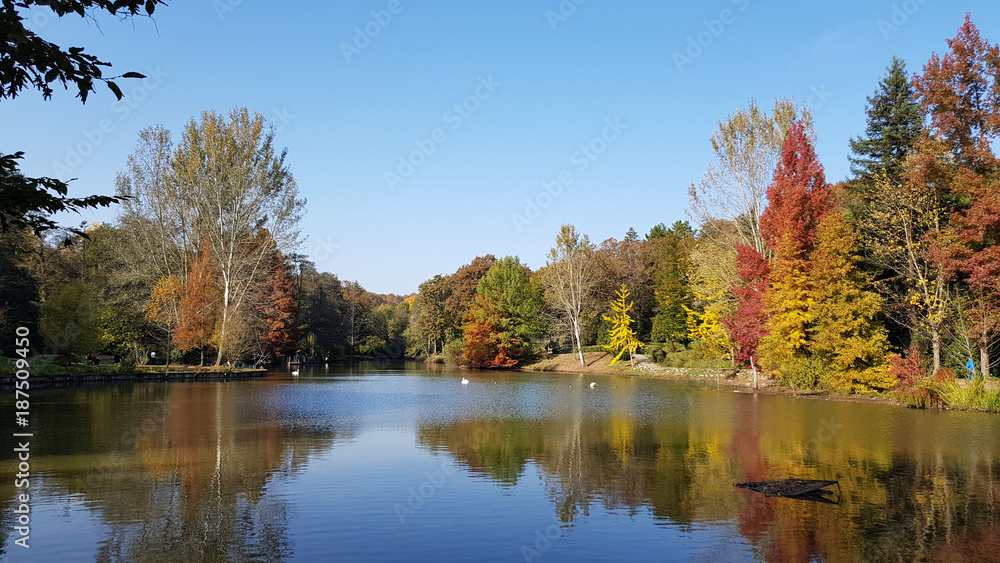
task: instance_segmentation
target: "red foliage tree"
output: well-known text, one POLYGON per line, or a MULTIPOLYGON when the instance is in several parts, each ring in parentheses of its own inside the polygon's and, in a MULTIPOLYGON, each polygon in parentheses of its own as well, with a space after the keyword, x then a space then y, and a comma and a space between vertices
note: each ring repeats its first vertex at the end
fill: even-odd
MULTIPOLYGON (((942 267, 970 284, 972 300, 969 312, 970 332, 979 345, 981 366, 985 375, 990 375, 990 351, 1000 327, 996 312, 1000 309, 1000 192, 1000 168, 992 147, 1000 135, 1000 47, 983 39, 968 13, 954 38, 947 40, 950 51, 940 57, 935 53, 924 67, 924 73, 914 77, 914 85, 921 98, 924 109, 930 113, 932 133, 949 148, 950 160, 957 164, 949 183, 953 192, 970 202, 953 212, 951 225, 936 240, 931 254, 942 267)), ((928 184, 943 184, 932 180, 928 184)))
POLYGON ((946 40, 951 51, 940 57, 935 53, 924 67, 924 73, 914 77, 914 88, 920 96, 924 109, 930 113, 932 129, 935 134, 947 140, 956 161, 967 168, 979 171, 993 165, 994 155, 990 145, 1000 131, 1000 48, 981 38, 968 12, 964 22, 954 38, 946 40))
POLYGON ((177 347, 182 350, 200 349, 201 354, 200 365, 204 365, 205 349, 214 343, 217 318, 218 298, 217 277, 212 265, 213 264, 210 250, 208 244, 204 244, 193 262, 192 269, 188 275, 186 291, 178 305, 178 319, 176 327, 175 342, 177 347))
POLYGON ((723 320, 723 324, 728 332, 736 348, 734 352, 734 361, 741 365, 758 364, 757 355, 757 348, 759 341, 767 332, 765 325, 767 318, 764 301, 764 296, 768 286, 769 266, 766 260, 752 247, 740 244, 737 248, 736 269, 743 284, 733 284, 733 290, 737 301, 736 310, 732 316, 723 320))
POLYGON ((266 279, 261 290, 257 295, 259 316, 266 325, 266 331, 261 338, 261 346, 267 354, 280 355, 294 351, 298 338, 297 322, 298 312, 297 300, 293 291, 294 282, 288 265, 279 250, 274 257, 273 274, 266 279))
POLYGON ((810 252, 815 242, 816 227, 829 205, 828 190, 823 169, 801 122, 796 122, 790 129, 784 145, 782 157, 776 168, 773 181, 767 191, 768 205, 761 217, 761 231, 769 247, 774 251, 783 237, 789 237, 793 243, 791 249, 802 259, 810 252))

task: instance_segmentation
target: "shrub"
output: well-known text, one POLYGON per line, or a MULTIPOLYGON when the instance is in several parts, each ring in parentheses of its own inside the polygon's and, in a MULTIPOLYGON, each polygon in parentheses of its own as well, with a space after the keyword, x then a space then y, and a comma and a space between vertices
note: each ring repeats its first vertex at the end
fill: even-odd
POLYGON ((924 378, 927 372, 923 364, 923 360, 919 346, 911 345, 902 355, 894 353, 889 354, 890 371, 888 372, 904 387, 911 387, 917 384, 918 381, 924 378))
POLYGON ((464 345, 462 339, 455 339, 445 344, 442 351, 442 356, 445 362, 455 364, 462 364, 463 359, 464 345))

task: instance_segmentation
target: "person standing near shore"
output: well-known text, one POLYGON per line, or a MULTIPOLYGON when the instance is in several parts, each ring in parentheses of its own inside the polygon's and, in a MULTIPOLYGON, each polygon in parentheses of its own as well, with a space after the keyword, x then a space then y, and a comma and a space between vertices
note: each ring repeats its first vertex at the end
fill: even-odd
POLYGON ((974 373, 976 364, 972 358, 969 358, 965 365, 969 371, 968 378, 969 381, 972 381, 974 377, 974 373))

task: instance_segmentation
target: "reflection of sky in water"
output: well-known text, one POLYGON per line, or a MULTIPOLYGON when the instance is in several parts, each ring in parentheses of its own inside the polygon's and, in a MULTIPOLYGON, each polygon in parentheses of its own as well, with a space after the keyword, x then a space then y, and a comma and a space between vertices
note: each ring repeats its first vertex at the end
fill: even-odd
MULTIPOLYGON (((32 550, 20 550, 8 534, 4 549, 15 560, 259 560, 516 560, 569 561, 592 560, 807 560, 812 557, 877 559, 887 554, 936 559, 975 558, 1000 540, 1000 520, 992 490, 1000 490, 995 436, 1000 435, 1000 417, 971 413, 921 412, 881 405, 743 395, 708 385, 628 378, 545 374, 427 371, 418 376, 395 370, 303 374, 301 378, 199 385, 156 384, 41 392, 32 398, 37 424, 32 461, 32 550), (785 477, 840 478, 844 493, 839 506, 764 497, 732 489, 733 482, 785 477)), ((0 517, 9 530, 14 489, 0 481, 0 517)), ((8 453, 2 467, 14 467, 8 453)))

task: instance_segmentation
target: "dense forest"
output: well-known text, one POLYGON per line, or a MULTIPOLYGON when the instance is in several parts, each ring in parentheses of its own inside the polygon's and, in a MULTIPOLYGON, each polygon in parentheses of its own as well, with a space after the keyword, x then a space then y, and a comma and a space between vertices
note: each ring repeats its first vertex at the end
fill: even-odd
MULTIPOLYGON (((569 224, 560 228, 545 264, 533 270, 516 257, 476 256, 452 273, 433 276, 409 296, 379 295, 324 271, 296 250, 302 245, 297 225, 306 205, 265 118, 239 107, 224 115, 210 110, 189 121, 178 138, 161 126, 145 128, 116 181, 117 215, 112 223, 59 229, 38 209, 4 221, 0 240, 0 351, 9 357, 16 326, 27 326, 44 336, 33 344, 67 365, 95 352, 142 364, 152 360, 204 364, 277 364, 295 355, 322 361, 354 357, 440 359, 477 367, 511 367, 545 353, 574 352, 602 345, 613 352, 630 342, 661 363, 689 366, 742 366, 760 370, 788 385, 856 392, 883 391, 948 369, 962 373, 971 359, 985 378, 995 366, 1000 313, 1000 171, 994 149, 1000 129, 1000 47, 982 38, 968 15, 943 55, 933 54, 919 72, 908 76, 904 61, 894 58, 867 101, 867 128, 850 142, 852 178, 830 184, 817 154, 811 112, 784 98, 764 108, 755 100, 723 119, 709 141, 716 155, 701 180, 691 185, 687 220, 653 226, 596 243, 569 224)), ((19 174, 13 166, 2 167, 5 182, 19 174)))

